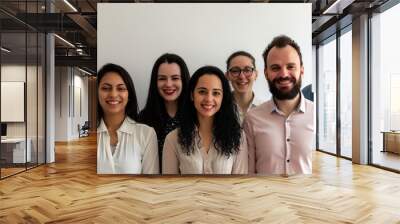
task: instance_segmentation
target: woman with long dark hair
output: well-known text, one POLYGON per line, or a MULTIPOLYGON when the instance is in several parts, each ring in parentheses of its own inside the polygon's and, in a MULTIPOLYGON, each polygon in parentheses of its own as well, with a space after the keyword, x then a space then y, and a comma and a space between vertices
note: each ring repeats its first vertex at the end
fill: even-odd
POLYGON ((182 58, 175 54, 166 53, 160 56, 156 61, 152 69, 150 85, 146 104, 139 116, 139 120, 143 123, 148 125, 154 128, 157 134, 160 163, 160 169, 161 165, 162 151, 165 138, 168 133, 179 126, 183 103, 187 90, 190 75, 186 64, 182 58))
POLYGON ((222 71, 216 67, 210 66, 204 66, 197 70, 190 79, 189 86, 189 91, 186 97, 182 113, 182 118, 180 127, 167 135, 164 145, 163 164, 163 174, 247 174, 248 170, 248 156, 246 139, 241 129, 236 106, 234 102, 229 84, 222 71))
POLYGON ((159 174, 159 163, 157 147, 157 138, 154 129, 144 124, 137 123, 138 111, 138 105, 134 85, 130 75, 125 69, 118 65, 112 64, 105 64, 99 71, 97 77, 98 96, 97 111, 97 172, 100 174, 159 174))

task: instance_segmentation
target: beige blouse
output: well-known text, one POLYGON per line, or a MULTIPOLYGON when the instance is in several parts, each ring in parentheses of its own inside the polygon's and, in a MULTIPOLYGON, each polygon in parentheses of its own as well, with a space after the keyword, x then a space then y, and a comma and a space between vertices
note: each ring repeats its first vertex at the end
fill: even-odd
MULTIPOLYGON (((181 146, 178 141, 178 129, 176 129, 168 134, 165 140, 163 151, 163 155, 162 168, 163 174, 248 174, 248 154, 246 138, 244 132, 242 134, 242 138, 239 153, 234 153, 228 157, 219 153, 212 144, 207 154, 200 145, 195 144, 194 152, 188 155, 183 151, 181 146)), ((197 135, 194 142, 199 143, 199 137, 197 135)))

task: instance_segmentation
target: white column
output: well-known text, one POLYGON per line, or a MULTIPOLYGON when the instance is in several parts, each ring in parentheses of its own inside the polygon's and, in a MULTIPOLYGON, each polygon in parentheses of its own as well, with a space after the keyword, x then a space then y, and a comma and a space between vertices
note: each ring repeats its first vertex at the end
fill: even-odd
MULTIPOLYGON (((55 124, 55 63, 55 45, 54 34, 50 33, 46 35, 46 163, 51 163, 55 162, 55 146, 54 142, 55 124)), ((54 12, 54 6, 50 1, 46 1, 47 12, 54 12)))
POLYGON ((353 74, 352 85, 352 92, 353 96, 352 107, 352 162, 359 164, 368 164, 368 38, 368 15, 363 15, 353 20, 352 29, 352 65, 353 74))
POLYGON ((55 123, 55 50, 54 35, 50 33, 46 35, 46 59, 47 63, 46 74, 46 123, 46 163, 51 163, 55 161, 55 147, 54 143, 55 123))

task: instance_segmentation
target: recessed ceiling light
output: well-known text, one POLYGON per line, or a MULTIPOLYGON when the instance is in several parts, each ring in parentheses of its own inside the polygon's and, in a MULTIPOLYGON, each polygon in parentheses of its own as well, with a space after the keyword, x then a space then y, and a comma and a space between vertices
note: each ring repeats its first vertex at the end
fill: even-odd
POLYGON ((78 12, 78 10, 69 2, 67 1, 69 0, 64 0, 64 1, 74 12, 78 12))
POLYGON ((325 15, 328 14, 342 14, 344 9, 354 2, 356 0, 336 0, 327 8, 321 13, 325 15))
POLYGON ((10 53, 11 51, 11 50, 4 47, 1 47, 1 51, 3 51, 7 53, 10 53))
POLYGON ((84 73, 90 76, 93 74, 85 70, 78 67, 78 71, 79 70, 84 73))
POLYGON ((75 45, 74 45, 65 39, 60 36, 56 34, 53 35, 65 43, 73 48, 75 48, 75 45))

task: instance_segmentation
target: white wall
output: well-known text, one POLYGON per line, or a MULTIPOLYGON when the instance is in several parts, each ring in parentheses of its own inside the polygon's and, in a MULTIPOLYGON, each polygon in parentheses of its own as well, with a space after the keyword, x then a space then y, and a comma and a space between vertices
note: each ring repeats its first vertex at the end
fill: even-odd
POLYGON ((88 120, 88 78, 84 76, 79 70, 71 67, 56 67, 55 86, 56 86, 55 97, 55 127, 56 125, 55 141, 67 141, 78 138, 78 124, 83 125, 84 122, 88 120), (82 113, 78 110, 81 105, 82 113))
POLYGON ((13 81, 11 82, 1 81, 1 109, 2 107, 1 114, 1 122, 25 122, 24 112, 25 104, 24 106, 25 100, 25 82, 17 82, 13 81))
POLYGON ((34 68, 30 66, 26 67, 24 66, 26 65, 19 65, 17 64, 13 65, 9 64, 11 65, 2 65, 1 68, 1 77, 2 81, 20 81, 25 82, 26 69, 30 70, 34 68))
POLYGON ((74 99, 73 105, 74 103, 74 107, 72 109, 72 113, 71 128, 72 126, 71 134, 73 138, 77 138, 79 137, 78 128, 77 130, 78 123, 81 127, 83 125, 85 121, 88 121, 88 78, 87 76, 83 76, 84 74, 75 68, 74 71, 74 80, 73 84, 74 88, 73 87, 74 91, 72 98, 74 99))
MULTIPOLYGON (((36 73, 36 67, 16 64, 9 64, 7 65, 2 65, 1 68, 1 80, 4 81, 10 81, 15 82, 13 81, 22 82, 26 82, 25 77, 26 79, 26 72, 28 72, 28 74, 35 73, 36 73)), ((24 137, 25 135, 25 126, 26 126, 25 122, 7 122, 7 136, 10 137, 24 137)), ((31 98, 36 96, 36 94, 30 93, 28 93, 28 98, 29 96, 28 102, 32 101, 31 98)), ((33 120, 30 116, 30 114, 28 114, 28 118, 29 120, 33 120)), ((7 110, 7 108, 0 108, 3 110, 7 110)))
POLYGON ((204 65, 214 65, 225 71, 227 57, 232 53, 238 50, 244 50, 254 55, 259 73, 254 89, 258 97, 263 100, 269 99, 270 95, 263 73, 264 64, 262 58, 262 53, 270 41, 277 35, 285 34, 293 38, 301 46, 305 69, 304 86, 312 82, 311 51, 311 4, 275 4, 253 3, 187 3, 183 4, 175 3, 148 3, 122 4, 98 3, 98 52, 98 68, 109 62, 119 64, 128 70, 134 81, 140 108, 144 106, 150 79, 151 70, 155 60, 162 54, 167 52, 179 54, 187 62, 191 75, 198 68, 204 65))
POLYGON ((68 99, 69 101, 69 92, 68 88, 70 82, 69 77, 68 67, 56 67, 55 70, 55 141, 68 141, 68 120, 69 114, 68 110, 69 106, 68 99))

